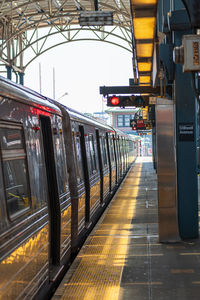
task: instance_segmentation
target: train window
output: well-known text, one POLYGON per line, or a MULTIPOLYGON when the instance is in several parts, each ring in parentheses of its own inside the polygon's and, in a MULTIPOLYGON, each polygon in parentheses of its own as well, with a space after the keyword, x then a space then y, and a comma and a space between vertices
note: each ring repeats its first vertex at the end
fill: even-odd
POLYGON ((104 137, 100 139, 101 146, 102 158, 103 165, 105 168, 108 164, 107 151, 106 145, 106 141, 104 137))
POLYGON ((125 138, 124 140, 124 154, 126 157, 127 153, 127 142, 125 138))
POLYGON ((126 152, 128 155, 128 143, 129 143, 127 139, 126 141, 126 152))
POLYGON ((88 156, 89 154, 91 165, 90 163, 91 167, 91 172, 92 174, 96 172, 97 168, 96 163, 95 146, 94 143, 93 135, 89 135, 88 138, 89 151, 88 156))
POLYGON ((26 128, 26 133, 27 139, 30 143, 27 143, 27 157, 29 168, 29 170, 34 170, 34 173, 33 171, 29 173, 31 185, 34 187, 31 191, 32 207, 35 209, 40 208, 45 205, 46 207, 47 196, 46 192, 46 188, 45 189, 41 189, 41 185, 44 186, 46 187, 47 184, 46 177, 46 172, 43 159, 42 144, 42 142, 40 138, 40 130, 36 131, 29 127, 30 128, 26 128), (37 184, 39 183, 42 185, 37 184))
POLYGON ((122 146, 122 141, 123 140, 119 139, 119 151, 121 159, 122 161, 123 157, 122 146))
POLYGON ((66 171, 67 167, 65 158, 64 143, 62 134, 58 131, 56 135, 54 135, 55 148, 56 162, 57 181, 58 185, 58 190, 60 196, 66 192, 67 184, 67 178, 66 171))
POLYGON ((120 147, 120 143, 119 136, 116 140, 116 145, 118 160, 121 165, 121 154, 120 147))
POLYGON ((109 139, 110 153, 111 161, 114 162, 114 150, 113 137, 110 137, 109 139))
POLYGON ((125 145, 123 137, 121 141, 122 145, 122 155, 125 156, 125 145))
POLYGON ((112 141, 113 141, 114 152, 115 158, 117 161, 117 163, 119 159, 118 155, 117 142, 117 138, 113 135, 112 141))
POLYGON ((19 149, 23 147, 22 144, 22 133, 21 131, 17 129, 1 128, 0 134, 1 136, 1 145, 2 149, 6 150, 7 149, 19 149))
POLYGON ((11 220, 21 214, 25 212, 30 206, 30 199, 29 186, 27 165, 25 149, 25 146, 23 138, 23 133, 22 126, 1 124, 0 122, 0 138, 1 152, 3 171, 3 176, 5 188, 5 192, 7 207, 8 214, 11 220))
POLYGON ((1 234, 4 230, 4 223, 5 225, 4 217, 5 217, 3 213, 3 208, 1 206, 4 204, 0 203, 0 232, 1 234))
POLYGON ((73 145, 75 156, 75 162, 77 174, 77 182, 79 183, 83 181, 83 177, 82 162, 81 153, 80 138, 79 136, 75 136, 75 134, 73 130, 72 133, 73 141, 73 145))

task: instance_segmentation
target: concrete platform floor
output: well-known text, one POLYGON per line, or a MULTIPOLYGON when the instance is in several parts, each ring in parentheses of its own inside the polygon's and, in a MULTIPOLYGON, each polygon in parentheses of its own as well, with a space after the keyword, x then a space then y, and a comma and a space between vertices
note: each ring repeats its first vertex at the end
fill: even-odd
POLYGON ((118 300, 184 300, 189 299, 195 300, 200 299, 200 241, 198 240, 176 243, 178 244, 164 244, 158 243, 157 204, 157 187, 156 176, 150 157, 142 157, 137 159, 111 203, 99 222, 87 240, 79 254, 72 265, 52 299, 54 300, 59 299, 95 300, 99 299, 118 300))

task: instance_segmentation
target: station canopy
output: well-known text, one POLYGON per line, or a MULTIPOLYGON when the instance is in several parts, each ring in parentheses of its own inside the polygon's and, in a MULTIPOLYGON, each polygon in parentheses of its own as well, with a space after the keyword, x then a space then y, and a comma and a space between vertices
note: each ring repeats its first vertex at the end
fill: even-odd
MULTIPOLYGON (((149 85, 151 81, 153 54, 155 46, 155 32, 156 20, 157 0, 63 0, 19 0, 15 1, 11 0, 0 0, 0 62, 6 66, 11 66, 16 71, 23 72, 28 63, 23 61, 23 52, 30 47, 32 48, 35 56, 39 55, 38 49, 44 48, 44 44, 50 34, 46 34, 43 41, 37 30, 44 28, 53 28, 63 35, 66 30, 69 36, 69 26, 79 25, 79 20, 81 12, 86 11, 94 11, 113 12, 113 26, 120 29, 122 42, 126 41, 133 54, 133 62, 134 76, 138 78, 141 85, 149 85), (34 43, 39 39, 43 43, 41 47, 34 47, 34 43), (32 35, 27 35, 27 31, 32 31, 32 35)), ((96 36, 100 33, 99 39, 103 41, 112 33, 115 39, 118 34, 113 34, 114 28, 109 31, 102 26, 88 26, 90 30, 95 32, 96 36)), ((118 40, 115 44, 119 44, 118 40)))
MULTIPOLYGON (((95 1, 79 0, 41 0, 37 1, 33 0, 19 0, 15 1, 7 0, 2 0, 0 3, 0 22, 3 24, 9 24, 13 26, 13 30, 28 29, 32 26, 39 26, 39 27, 51 25, 51 22, 58 25, 69 23, 77 24, 80 11, 95 11, 95 1)), ((130 5, 129 0, 103 0, 98 2, 98 10, 105 11, 113 11, 115 16, 116 22, 129 26, 130 26, 130 5)))

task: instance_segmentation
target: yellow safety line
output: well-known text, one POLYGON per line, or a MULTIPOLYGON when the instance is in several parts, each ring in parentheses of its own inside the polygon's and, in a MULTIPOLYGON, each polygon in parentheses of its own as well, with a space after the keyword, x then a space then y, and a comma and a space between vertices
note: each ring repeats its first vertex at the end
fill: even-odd
POLYGON ((65 286, 63 296, 59 299, 67 300, 69 299, 88 300, 96 299, 94 300, 117 300, 119 295, 121 277, 128 250, 129 236, 131 232, 126 230, 132 226, 131 222, 136 210, 136 198, 138 194, 139 184, 142 164, 137 164, 132 169, 125 180, 122 187, 116 195, 109 209, 105 215, 103 221, 95 232, 90 238, 90 242, 85 250, 79 255, 80 262, 70 281, 63 286, 65 286), (132 190, 128 189, 129 197, 125 197, 126 191, 126 179, 130 179, 133 178, 134 186, 132 190), (105 236, 101 236, 105 226, 110 228, 109 232, 106 230, 105 236), (123 235, 118 235, 123 228, 123 235), (101 235, 98 237, 98 231, 101 231, 101 235), (136 172, 133 172, 133 171, 137 165, 136 172), (137 171, 137 177, 134 176, 137 171), (92 247, 89 246, 91 242, 92 247))

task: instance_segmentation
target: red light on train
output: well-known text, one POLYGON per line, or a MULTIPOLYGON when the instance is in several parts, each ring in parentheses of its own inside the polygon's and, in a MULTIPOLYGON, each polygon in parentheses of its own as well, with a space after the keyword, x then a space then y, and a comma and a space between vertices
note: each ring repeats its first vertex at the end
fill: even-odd
POLYGON ((110 101, 112 105, 118 105, 119 103, 119 98, 115 96, 111 97, 110 101))

